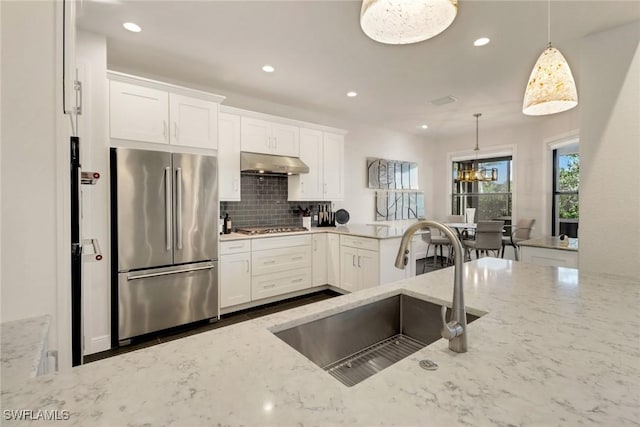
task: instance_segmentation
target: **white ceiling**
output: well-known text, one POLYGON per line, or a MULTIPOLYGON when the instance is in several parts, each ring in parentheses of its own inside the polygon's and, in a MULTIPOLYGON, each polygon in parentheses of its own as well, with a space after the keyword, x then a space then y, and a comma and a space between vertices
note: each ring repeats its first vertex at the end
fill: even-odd
MULTIPOLYGON (((460 1, 458 17, 446 31, 432 39, 412 45, 392 46, 378 43, 365 36, 359 25, 360 1, 151 1, 85 0, 79 14, 79 27, 107 35, 109 66, 114 69, 126 69, 247 95, 346 119, 379 125, 402 132, 436 137, 473 129, 475 124, 473 113, 482 111, 481 128, 530 123, 545 119, 524 116, 521 111, 524 89, 533 65, 547 42, 547 1, 460 1), (440 107, 432 106, 429 100, 454 95, 460 101, 440 107), (123 30, 122 23, 127 21, 138 23, 144 30, 136 34, 123 30), (473 47, 473 41, 480 36, 491 37, 491 43, 484 47, 473 47), (268 75, 260 70, 264 64, 274 65, 276 72, 268 75), (345 94, 351 90, 358 92, 357 98, 347 98, 345 94), (424 122, 430 126, 426 131, 419 128, 424 122)), ((640 19, 640 1, 554 1, 551 7, 552 42, 569 61, 579 87, 580 77, 579 60, 580 40, 583 36, 640 19)))

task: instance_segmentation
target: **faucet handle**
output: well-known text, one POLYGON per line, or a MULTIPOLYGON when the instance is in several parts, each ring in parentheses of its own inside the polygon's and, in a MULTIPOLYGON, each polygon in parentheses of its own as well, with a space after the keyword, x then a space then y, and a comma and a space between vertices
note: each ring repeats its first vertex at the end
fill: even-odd
POLYGON ((461 335, 463 333, 463 329, 461 325, 454 321, 446 322, 446 315, 447 307, 443 305, 441 308, 441 316, 443 324, 441 331, 441 336, 446 339, 450 340, 457 336, 461 335))

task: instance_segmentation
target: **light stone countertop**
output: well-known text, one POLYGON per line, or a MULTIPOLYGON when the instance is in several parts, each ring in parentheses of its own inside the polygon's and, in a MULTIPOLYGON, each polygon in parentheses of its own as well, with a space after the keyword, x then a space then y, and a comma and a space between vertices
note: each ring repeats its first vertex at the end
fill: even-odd
POLYGON ((540 247, 540 248, 553 249, 572 251, 578 251, 578 239, 574 238, 568 238, 568 244, 564 245, 558 237, 540 237, 536 238, 527 240, 517 243, 521 246, 540 247))
POLYGON ((7 322, 0 324, 0 350, 2 390, 11 386, 23 383, 27 379, 36 376, 46 347, 51 319, 49 315, 35 317, 7 322))
MULTIPOLYGON (((517 425, 546 426, 595 425, 606 426, 639 425, 640 413, 640 281, 611 276, 579 274, 578 270, 540 266, 494 258, 484 258, 465 264, 465 301, 471 313, 488 313, 468 326, 469 351, 459 355, 448 350, 446 340, 440 340, 349 389, 272 334, 272 332, 400 293, 437 302, 452 300, 453 267, 391 284, 372 288, 88 364, 65 372, 39 377, 2 391, 2 409, 54 409, 70 411, 70 420, 52 424, 86 426, 159 425, 192 426, 234 425, 261 426, 372 426, 517 425), (433 359, 440 369, 426 372, 417 365, 420 359, 433 359)), ((14 421, 4 421, 2 425, 15 425, 14 421)))
POLYGON ((401 238, 408 227, 392 227, 381 225, 378 226, 374 225, 357 224, 355 225, 341 225, 334 227, 313 227, 308 231, 284 233, 277 233, 252 235, 248 235, 240 233, 234 233, 220 235, 220 242, 248 239, 276 237, 281 236, 320 233, 327 233, 346 234, 355 236, 379 239, 401 238))

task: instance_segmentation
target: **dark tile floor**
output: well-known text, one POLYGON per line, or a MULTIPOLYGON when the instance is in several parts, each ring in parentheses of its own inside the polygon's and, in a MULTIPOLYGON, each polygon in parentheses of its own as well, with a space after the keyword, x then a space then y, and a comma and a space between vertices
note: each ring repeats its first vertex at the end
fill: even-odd
MULTIPOLYGON (((319 292, 289 299, 224 315, 216 322, 211 323, 207 321, 199 322, 175 328, 156 334, 144 336, 135 340, 129 345, 90 355, 84 357, 84 363, 88 363, 125 353, 137 350, 192 335, 219 328, 293 308, 335 297, 341 294, 330 290, 325 290, 319 292)), ((446 267, 446 263, 437 258, 436 262, 433 257, 426 259, 417 259, 416 268, 417 275, 422 274, 425 260, 427 263, 424 273, 434 271, 446 267)))

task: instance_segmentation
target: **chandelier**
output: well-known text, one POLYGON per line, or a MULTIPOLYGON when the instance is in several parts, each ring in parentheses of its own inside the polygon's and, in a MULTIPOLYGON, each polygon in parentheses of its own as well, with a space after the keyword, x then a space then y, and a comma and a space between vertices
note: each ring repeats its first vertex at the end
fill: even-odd
POLYGON ((553 114, 565 111, 575 107, 578 103, 576 85, 569 66, 563 55, 551 45, 550 26, 550 0, 548 0, 548 46, 539 57, 531 73, 525 92, 523 104, 523 111, 525 115, 537 116, 553 114))
POLYGON ((360 19, 361 27, 365 34, 374 40, 387 44, 407 44, 420 42, 438 35, 451 25, 457 14, 457 0, 363 0, 360 19))
POLYGON ((482 113, 475 113, 474 116, 476 119, 476 145, 474 150, 475 152, 475 161, 471 168, 459 169, 457 172, 456 182, 481 182, 498 181, 498 172, 497 168, 490 168, 480 167, 478 161, 478 154, 479 150, 478 139, 478 120, 482 113))

